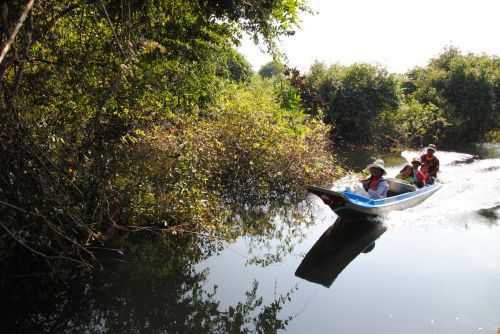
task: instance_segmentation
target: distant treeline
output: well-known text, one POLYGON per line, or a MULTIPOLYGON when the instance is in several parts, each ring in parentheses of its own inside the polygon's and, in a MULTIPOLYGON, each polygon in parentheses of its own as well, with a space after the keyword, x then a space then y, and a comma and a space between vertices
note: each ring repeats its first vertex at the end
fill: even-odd
POLYGON ((259 72, 261 76, 281 81, 288 81, 295 90, 300 105, 311 115, 318 115, 328 124, 333 125, 332 137, 337 145, 351 144, 375 145, 384 147, 398 145, 421 146, 430 142, 446 145, 479 141, 497 140, 500 123, 500 59, 493 56, 469 54, 463 54, 459 49, 451 47, 444 50, 437 58, 433 59, 424 67, 418 67, 404 74, 392 74, 382 67, 366 64, 355 64, 348 66, 334 65, 328 66, 322 63, 313 64, 308 72, 303 74, 294 69, 287 68, 277 62, 272 62, 263 66, 259 72))

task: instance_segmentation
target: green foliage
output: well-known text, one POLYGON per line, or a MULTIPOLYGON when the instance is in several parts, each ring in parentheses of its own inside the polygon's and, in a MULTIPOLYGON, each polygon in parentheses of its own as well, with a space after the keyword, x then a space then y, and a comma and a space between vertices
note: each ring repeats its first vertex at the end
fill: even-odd
POLYGON ((456 142, 456 138, 467 142, 481 140, 487 132, 496 128, 500 125, 498 114, 498 106, 500 74, 500 62, 497 58, 484 55, 462 54, 457 48, 449 48, 438 57, 432 60, 427 67, 413 70, 408 75, 408 93, 415 97, 420 103, 432 103, 442 110, 450 123, 450 127, 443 133, 442 140, 446 142, 456 142))
POLYGON ((299 72, 300 71, 294 68, 286 68, 284 72, 286 79, 295 92, 295 93, 299 95, 302 107, 306 113, 316 116, 321 117, 323 112, 323 107, 321 99, 317 90, 318 85, 317 80, 312 80, 315 67, 323 67, 324 65, 316 62, 311 68, 311 76, 307 77, 299 72))
POLYGON ((245 82, 249 81, 253 73, 251 65, 240 53, 233 49, 231 49, 228 56, 224 58, 225 62, 220 67, 218 74, 220 76, 236 82, 245 82))
POLYGON ((280 62, 276 61, 272 61, 265 64, 259 69, 258 74, 263 78, 270 78, 278 76, 282 74, 284 70, 284 65, 280 62))
POLYGON ((444 114, 443 111, 431 103, 423 105, 412 99, 401 104, 397 110, 383 111, 377 120, 378 131, 377 132, 378 142, 382 145, 389 143, 417 147, 421 147, 430 142, 437 142, 450 124, 444 114))
MULTIPOLYGON (((328 142, 325 137, 328 131, 328 127, 313 119, 308 118, 300 111, 282 110, 276 100, 272 85, 266 82, 257 81, 247 88, 228 87, 220 104, 216 106, 213 118, 198 125, 195 131, 201 140, 207 142, 216 153, 209 156, 217 156, 219 179, 215 184, 224 186, 222 192, 232 198, 247 198, 265 202, 282 194, 293 194, 308 182, 326 182, 335 172, 332 159, 326 149, 328 142), (242 176, 242 180, 250 183, 242 187, 233 182, 242 176), (248 189, 244 194, 239 193, 239 189, 248 189), (219 142, 223 147, 216 147, 219 142)), ((203 143, 199 142, 196 146, 201 147, 203 143)))
POLYGON ((387 109, 392 110, 398 107, 399 101, 399 86, 397 78, 382 68, 366 64, 355 64, 347 67, 336 65, 328 67, 321 63, 315 63, 304 80, 299 80, 298 75, 292 76, 292 82, 301 92, 304 101, 309 104, 306 109, 313 114, 319 114, 324 113, 325 121, 335 127, 334 137, 338 140, 345 141, 349 143, 361 143, 365 144, 372 143, 374 138, 374 121, 381 112, 387 109))
MULTIPOLYGON (((125 178, 130 181, 149 184, 140 188, 146 192, 135 199, 138 203, 132 207, 148 208, 150 223, 168 222, 187 223, 202 225, 206 228, 224 230, 231 227, 224 224, 232 207, 259 206, 275 201, 283 203, 293 201, 294 194, 301 193, 304 186, 309 183, 327 183, 340 172, 328 150, 328 127, 300 112, 282 109, 277 101, 273 83, 256 80, 248 86, 226 85, 219 98, 206 117, 185 119, 171 128, 159 127, 149 132, 144 139, 144 147, 139 147, 137 154, 144 154, 146 159, 138 174, 125 178), (145 198, 157 198, 148 203, 145 198)), ((134 219, 144 219, 144 214, 136 214, 134 219)))
POLYGON ((425 67, 416 68, 403 75, 388 74, 385 69, 367 64, 356 64, 349 66, 333 65, 329 67, 322 63, 314 63, 305 77, 293 69, 287 69, 286 76, 301 97, 300 101, 307 112, 313 115, 324 115, 326 122, 333 125, 335 130, 333 136, 339 144, 374 144, 386 146, 402 144, 409 145, 419 145, 423 142, 456 143, 458 137, 460 141, 471 142, 487 139, 486 134, 492 133, 500 127, 500 119, 498 111, 498 103, 500 96, 500 62, 498 58, 485 55, 463 54, 457 48, 449 48, 425 67))
MULTIPOLYGON (((336 76, 341 83, 340 89, 336 92, 328 106, 327 121, 331 122, 335 124, 338 135, 350 141, 358 141, 362 143, 368 143, 373 139, 372 123, 377 116, 385 109, 393 109, 397 107, 398 103, 398 87, 396 79, 384 69, 364 64, 356 64, 343 69, 339 69, 336 76)), ((331 94, 327 97, 331 98, 331 94)))

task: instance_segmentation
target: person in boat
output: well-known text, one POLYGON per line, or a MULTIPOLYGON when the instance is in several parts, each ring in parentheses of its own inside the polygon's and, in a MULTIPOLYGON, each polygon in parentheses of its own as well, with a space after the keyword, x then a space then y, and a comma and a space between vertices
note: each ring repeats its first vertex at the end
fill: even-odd
POLYGON ((389 188, 389 183, 382 177, 387 173, 384 164, 384 160, 378 159, 366 167, 370 174, 370 178, 360 181, 364 189, 368 194, 370 198, 374 199, 378 199, 387 197, 387 193, 389 188))
POLYGON ((406 164, 399 173, 396 178, 401 180, 412 185, 416 185, 419 189, 425 185, 426 177, 419 169, 419 167, 421 164, 418 159, 414 158, 411 165, 410 164, 406 164))
POLYGON ((413 168, 410 164, 406 164, 400 171, 396 176, 396 178, 410 184, 414 184, 414 180, 415 181, 413 168))
POLYGON ((435 156, 435 152, 438 150, 434 144, 430 144, 426 149, 426 153, 420 157, 420 161, 422 165, 420 170, 425 174, 427 174, 427 179, 425 183, 432 184, 437 177, 437 173, 439 170, 439 159, 435 156))
POLYGON ((424 174, 419 168, 421 164, 420 160, 417 158, 413 158, 411 163, 413 171, 414 179, 414 185, 420 188, 426 185, 426 178, 424 174))
POLYGON ((434 178, 430 175, 428 166, 422 166, 420 169, 421 172, 424 178, 424 183, 428 185, 433 184, 434 182, 434 178))

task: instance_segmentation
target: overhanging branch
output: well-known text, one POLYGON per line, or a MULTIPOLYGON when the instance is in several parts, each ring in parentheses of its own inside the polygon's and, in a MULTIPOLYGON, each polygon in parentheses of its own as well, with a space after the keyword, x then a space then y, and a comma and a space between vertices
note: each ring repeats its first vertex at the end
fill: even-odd
POLYGON ((0 55, 0 64, 2 63, 17 35, 28 15, 34 4, 35 0, 29 0, 18 21, 14 29, 10 35, 9 38, 6 43, 2 48, 0 55))

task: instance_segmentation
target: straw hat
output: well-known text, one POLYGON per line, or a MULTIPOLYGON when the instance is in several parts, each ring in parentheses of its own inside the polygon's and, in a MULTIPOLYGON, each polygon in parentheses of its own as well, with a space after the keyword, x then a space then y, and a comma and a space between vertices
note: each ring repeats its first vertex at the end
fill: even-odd
POLYGON ((383 160, 381 159, 377 159, 372 163, 368 165, 367 165, 366 169, 369 170, 371 168, 378 168, 382 170, 383 174, 387 174, 386 170, 385 169, 385 165, 383 160))
POLYGON ((430 144, 426 147, 426 151, 429 150, 431 150, 435 152, 437 151, 437 149, 436 145, 432 144, 430 144))
POLYGON ((408 164, 405 164, 402 168, 399 173, 403 173, 403 172, 405 169, 410 168, 412 171, 413 169, 412 165, 411 165, 407 163, 408 164))
POLYGON ((422 164, 420 160, 418 158, 414 157, 411 162, 412 165, 415 164, 421 165, 422 164))

